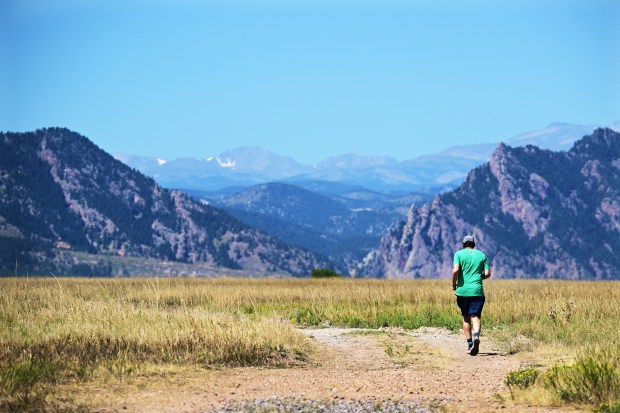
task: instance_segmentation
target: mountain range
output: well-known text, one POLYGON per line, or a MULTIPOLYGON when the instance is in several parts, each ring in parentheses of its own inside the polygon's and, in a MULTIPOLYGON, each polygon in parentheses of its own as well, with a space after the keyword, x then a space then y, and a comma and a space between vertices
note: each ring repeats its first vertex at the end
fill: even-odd
POLYGON ((479 247, 490 257, 492 273, 499 277, 544 277, 582 279, 608 279, 620 277, 620 133, 607 128, 596 130, 575 143, 569 151, 549 151, 534 146, 514 147, 503 144, 499 145, 489 161, 471 171, 462 185, 453 191, 438 195, 429 203, 411 208, 406 220, 391 227, 376 249, 363 259, 354 272, 356 276, 396 278, 405 277, 450 277, 452 257, 464 235, 473 234, 479 247))
MULTIPOLYGON (((215 205, 246 224, 266 232, 288 243, 306 248, 328 257, 339 272, 348 273, 378 244, 382 235, 394 222, 405 218, 412 204, 420 205, 429 200, 437 193, 448 191, 462 182, 468 171, 489 160, 498 144, 474 144, 451 147, 439 153, 401 162, 389 157, 349 154, 332 157, 310 167, 257 147, 236 149, 203 160, 185 159, 167 162, 157 160, 122 158, 125 162, 152 175, 164 185, 181 188, 198 200, 215 205), (218 190, 207 190, 220 185, 234 185, 218 190)), ((594 126, 586 126, 556 123, 542 129, 522 134, 508 140, 516 145, 535 144, 555 150, 566 150, 578 139, 594 130, 594 126)))
MULTIPOLYGON (((165 189, 150 178, 108 155, 85 137, 63 128, 49 128, 26 133, 0 133, 0 275, 56 273, 66 275, 143 275, 147 272, 162 275, 307 275, 313 268, 328 267, 360 277, 432 277, 449 276, 451 256, 465 233, 473 233, 482 248, 491 258, 493 272, 500 277, 614 278, 620 276, 620 195, 620 134, 608 128, 598 129, 574 143, 568 151, 553 151, 532 146, 498 145, 489 160, 472 169, 458 188, 435 195, 415 193, 390 194, 347 183, 311 179, 233 187, 218 191, 165 189)), ((367 161, 359 157, 343 157, 325 163, 353 169, 367 161)), ((483 148, 465 147, 451 149, 460 156, 481 157, 483 148)), ((229 156, 215 158, 218 168, 234 168, 239 160, 229 156)), ((369 161, 376 167, 394 164, 389 158, 375 158, 369 161)), ((549 142, 550 131, 521 137, 520 142, 545 136, 549 142)), ((273 167, 256 158, 248 170, 273 167)), ((567 140, 561 126, 553 126, 563 142, 567 140)), ((433 159, 417 159, 418 163, 432 167, 433 159)))
POLYGON ((161 262, 196 263, 206 268, 223 268, 249 274, 271 274, 308 275, 312 269, 330 265, 327 260, 310 251, 291 246, 274 237, 243 224, 223 211, 193 199, 185 193, 162 188, 152 179, 118 161, 81 135, 63 128, 49 128, 27 133, 0 133, 0 274, 51 273, 88 275, 97 272, 124 274, 132 274, 118 257, 155 259, 161 262), (109 258, 121 265, 115 269, 111 268, 109 258))
MULTIPOLYGON (((392 157, 362 156, 351 153, 328 158, 315 165, 304 165, 290 158, 278 155, 258 147, 242 147, 216 155, 211 155, 203 159, 187 158, 167 160, 120 154, 116 155, 117 159, 153 178, 164 187, 188 190, 217 191, 229 187, 244 187, 269 182, 277 181, 294 184, 316 181, 333 182, 365 188, 376 192, 389 193, 403 193, 434 194, 455 188, 464 180, 470 170, 489 160, 499 141, 495 143, 454 146, 438 153, 399 162, 392 157)), ((514 146, 532 145, 551 150, 568 150, 574 142, 593 131, 596 127, 563 123, 554 123, 544 128, 518 135, 506 140, 507 144, 514 146)), ((616 122, 611 127, 620 130, 620 122, 616 122)))

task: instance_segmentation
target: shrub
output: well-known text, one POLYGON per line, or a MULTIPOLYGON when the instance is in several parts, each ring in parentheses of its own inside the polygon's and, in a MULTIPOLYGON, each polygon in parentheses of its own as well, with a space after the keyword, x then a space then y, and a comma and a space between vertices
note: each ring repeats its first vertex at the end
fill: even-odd
POLYGON ((529 387, 535 383, 540 373, 537 369, 531 367, 527 367, 529 368, 521 369, 509 372, 506 376, 505 382, 512 392, 513 388, 525 389, 529 387))
POLYGON ((620 402, 616 403, 612 404, 614 405, 609 405, 605 403, 603 403, 596 409, 594 409, 594 413, 620 413, 620 402))
POLYGON ((602 404, 607 403, 605 411, 615 412, 616 407, 620 401, 620 348, 615 351, 600 351, 593 354, 580 357, 575 364, 555 366, 545 374, 545 386, 555 392, 563 400, 570 402, 583 402, 603 406, 602 404))
POLYGON ((330 269, 324 268, 320 268, 312 270, 311 275, 312 278, 329 278, 340 277, 342 276, 338 273, 330 269))
POLYGON ((63 370, 62 366, 56 362, 48 362, 34 359, 30 353, 22 359, 0 364, 0 410, 5 411, 34 411, 43 410, 45 396, 50 390, 45 388, 45 384, 56 382, 63 370))

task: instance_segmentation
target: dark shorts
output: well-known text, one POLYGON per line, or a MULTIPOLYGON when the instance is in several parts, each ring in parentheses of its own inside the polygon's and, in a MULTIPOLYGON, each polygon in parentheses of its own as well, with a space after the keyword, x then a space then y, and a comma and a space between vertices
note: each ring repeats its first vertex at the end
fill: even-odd
POLYGON ((463 297, 465 296, 456 296, 457 304, 461 311, 462 317, 475 316, 480 317, 482 312, 483 307, 485 302, 485 297, 483 296, 463 297))

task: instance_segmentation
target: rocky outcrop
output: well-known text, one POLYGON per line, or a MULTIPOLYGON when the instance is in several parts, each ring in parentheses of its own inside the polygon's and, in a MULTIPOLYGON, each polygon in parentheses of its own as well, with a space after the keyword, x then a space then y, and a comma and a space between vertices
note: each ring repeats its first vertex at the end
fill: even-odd
POLYGON ((308 251, 290 246, 277 239, 241 223, 223 211, 195 201, 183 192, 166 190, 158 186, 154 181, 116 160, 82 136, 66 129, 50 128, 22 134, 0 133, 0 212, 0 244, 9 246, 0 252, 0 266, 12 271, 16 261, 26 262, 35 255, 38 262, 47 254, 49 260, 54 260, 54 248, 100 255, 150 258, 242 270, 259 275, 272 273, 306 275, 314 268, 329 265, 324 259, 308 251))
POLYGON ((607 279, 620 277, 620 134, 610 129, 599 129, 577 142, 569 152, 553 152, 530 146, 515 149, 501 143, 489 162, 471 171, 466 180, 458 189, 438 196, 429 204, 411 208, 407 220, 392 227, 381 241, 380 247, 370 253, 356 269, 355 276, 378 277, 450 277, 453 252, 460 247, 460 241, 465 234, 474 233, 479 248, 489 256, 493 272, 500 277, 539 277, 581 279, 607 279))

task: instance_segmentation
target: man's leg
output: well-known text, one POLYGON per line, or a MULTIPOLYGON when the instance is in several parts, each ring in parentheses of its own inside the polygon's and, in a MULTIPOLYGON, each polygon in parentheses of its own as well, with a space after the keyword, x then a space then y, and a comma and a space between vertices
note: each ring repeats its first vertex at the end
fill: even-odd
POLYGON ((471 318, 471 323, 473 327, 473 345, 470 351, 470 355, 474 356, 478 354, 479 350, 480 339, 481 319, 477 316, 473 315, 469 317, 471 318))
POLYGON ((471 324, 473 328, 473 334, 478 333, 479 336, 479 334, 481 330, 481 321, 480 317, 472 315, 471 317, 470 315, 471 323, 471 324))
POLYGON ((472 317, 468 316, 464 317, 463 318, 463 329, 465 336, 466 339, 468 340, 472 339, 472 327, 471 320, 472 322, 472 317))
POLYGON ((463 319, 463 329, 465 337, 467 341, 468 347, 468 352, 473 347, 472 333, 471 318, 469 315, 470 308, 469 301, 468 297, 456 296, 457 302, 461 312, 463 319))
POLYGON ((464 316, 463 319, 463 329, 464 333, 467 343, 468 347, 467 351, 469 352, 472 347, 473 347, 472 332, 471 317, 469 316, 464 316))

